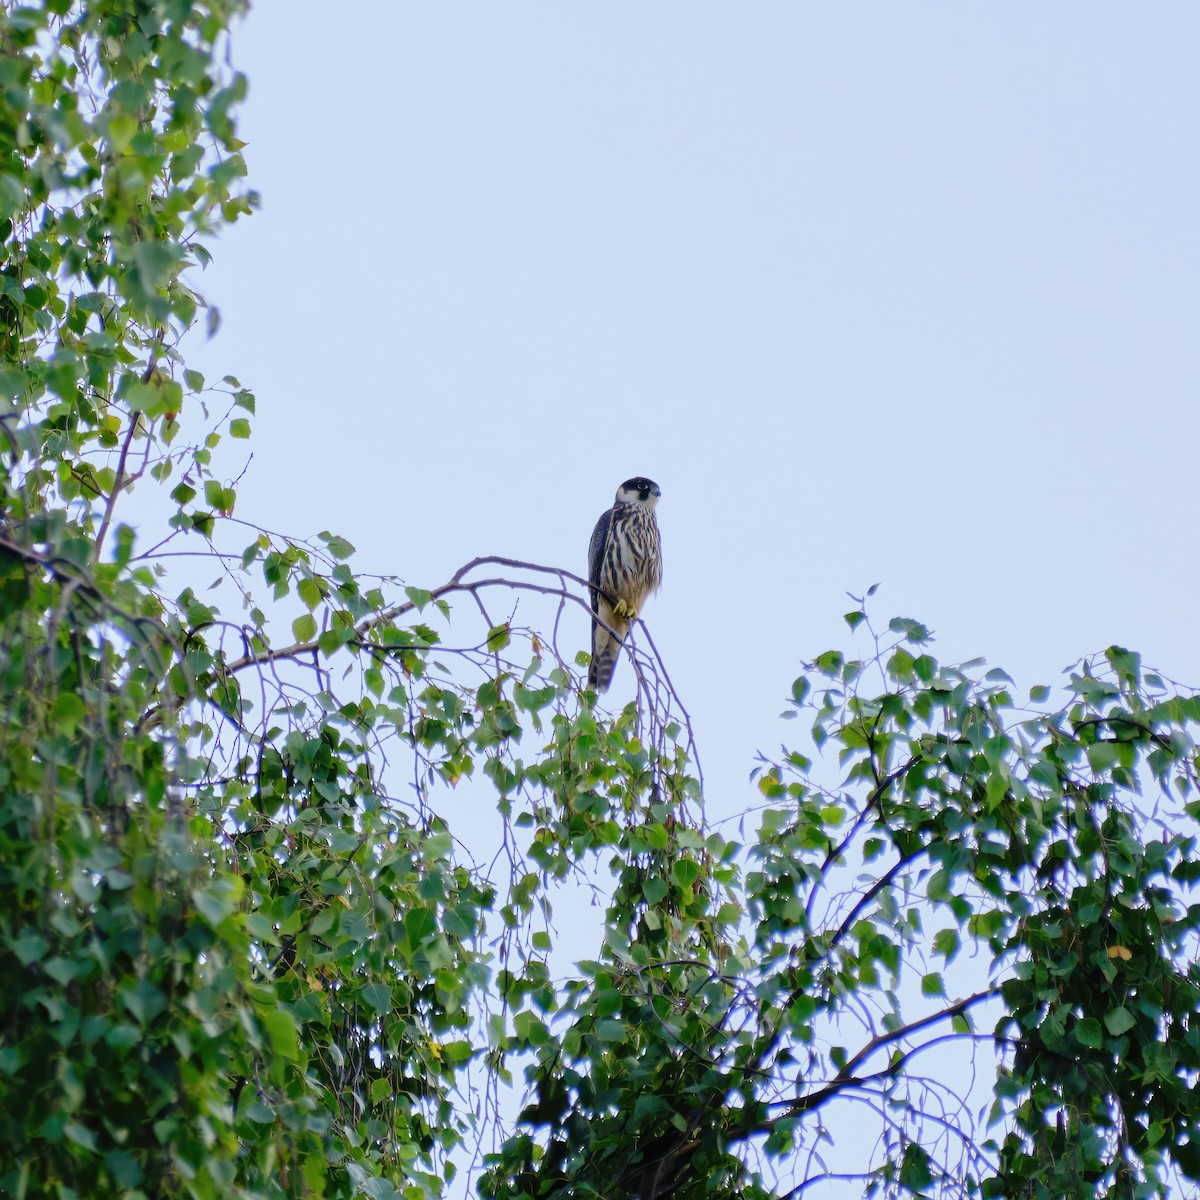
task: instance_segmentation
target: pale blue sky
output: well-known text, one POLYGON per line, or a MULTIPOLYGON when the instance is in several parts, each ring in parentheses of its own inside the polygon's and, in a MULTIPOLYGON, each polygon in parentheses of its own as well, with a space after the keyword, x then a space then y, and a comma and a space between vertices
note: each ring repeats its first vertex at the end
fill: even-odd
POLYGON ((589 528, 621 479, 643 471, 661 482, 667 586, 647 614, 687 700, 714 732, 732 697, 742 712, 773 713, 799 662, 837 636, 845 593, 882 580, 877 612, 916 614, 941 632, 944 651, 1043 675, 1114 638, 1141 646, 1168 669, 1192 670, 1196 561, 1191 533, 1197 368, 1197 10, 1186 6, 851 6, 666 4, 596 8, 555 5, 373 5, 260 4, 237 37, 234 59, 252 80, 241 128, 264 210, 227 237, 203 283, 224 314, 224 333, 202 356, 255 388, 261 408, 239 512, 302 533, 333 525, 362 548, 361 565, 432 585, 475 553, 501 552, 582 569, 589 528))
MULTIPOLYGON (((1195 126, 1200 107, 1200 8, 1190 4, 720 4, 657 0, 652 4, 259 3, 236 37, 233 58, 251 81, 240 129, 263 210, 225 237, 202 284, 225 318, 218 340, 190 351, 211 373, 236 372, 259 396, 253 464, 240 489, 239 515, 304 535, 331 526, 360 547, 359 566, 432 586, 473 555, 498 552, 583 570, 590 527, 623 478, 645 472, 661 484, 666 586, 644 613, 702 734, 711 784, 744 780, 754 747, 774 748, 783 730, 773 721, 800 663, 844 635, 845 592, 881 582, 874 613, 915 615, 936 629, 945 659, 984 655, 1030 684, 1116 639, 1186 679, 1200 680, 1194 616, 1199 578, 1194 536, 1200 180, 1195 126)), ((633 681, 619 672, 613 698, 623 700, 633 681)))
MULTIPOLYGON (((211 376, 233 371, 258 394, 253 463, 239 489, 238 516, 303 536, 330 527, 358 545, 357 566, 432 587, 473 556, 495 552, 583 571, 590 528, 622 479, 641 472, 660 482, 666 584, 644 614, 698 728, 713 811, 725 814, 755 802, 745 780, 755 754, 801 732, 775 720, 801 661, 847 638, 845 593, 881 583, 872 613, 914 615, 938 631, 934 652, 948 661, 983 655, 1029 685, 1118 640, 1184 681, 1200 682, 1194 507, 1200 367, 1200 165, 1198 151, 1200 8, 1193 3, 754 3, 272 3, 262 0, 235 39, 234 61, 251 79, 240 130, 263 210, 223 238, 201 286, 223 312, 222 333, 188 355, 211 376)), ((628 667, 619 668, 610 699, 618 706, 633 694, 628 667)), ((571 616, 580 648, 588 636, 582 614, 571 616)))

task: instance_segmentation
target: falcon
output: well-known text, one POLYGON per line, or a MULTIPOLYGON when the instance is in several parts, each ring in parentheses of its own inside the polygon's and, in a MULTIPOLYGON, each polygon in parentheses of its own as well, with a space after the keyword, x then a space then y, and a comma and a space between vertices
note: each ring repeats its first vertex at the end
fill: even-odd
POLYGON ((592 625, 592 653, 587 685, 600 693, 608 689, 622 642, 645 600, 661 586, 662 560, 660 536, 654 510, 661 493, 657 484, 642 476, 626 480, 617 490, 613 506, 600 517, 593 532, 588 554, 588 580, 592 611, 598 619, 592 625))

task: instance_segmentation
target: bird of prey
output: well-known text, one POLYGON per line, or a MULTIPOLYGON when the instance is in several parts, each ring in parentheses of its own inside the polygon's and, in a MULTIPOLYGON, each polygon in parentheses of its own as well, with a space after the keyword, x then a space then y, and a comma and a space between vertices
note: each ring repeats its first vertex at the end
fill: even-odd
POLYGON ((645 477, 633 477, 618 488, 613 506, 599 518, 591 539, 588 558, 588 580, 592 611, 600 619, 592 625, 592 654, 587 686, 603 693, 609 687, 622 641, 646 599, 659 588, 662 578, 662 560, 660 536, 654 510, 661 493, 657 484, 645 477))

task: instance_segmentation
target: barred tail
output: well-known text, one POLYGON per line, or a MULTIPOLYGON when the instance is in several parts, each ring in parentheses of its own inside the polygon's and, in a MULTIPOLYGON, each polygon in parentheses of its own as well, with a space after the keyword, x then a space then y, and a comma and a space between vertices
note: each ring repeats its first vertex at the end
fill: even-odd
POLYGON ((588 686, 599 693, 605 692, 610 685, 621 646, 621 639, 615 637, 598 624, 594 623, 592 630, 592 656, 588 674, 588 686))

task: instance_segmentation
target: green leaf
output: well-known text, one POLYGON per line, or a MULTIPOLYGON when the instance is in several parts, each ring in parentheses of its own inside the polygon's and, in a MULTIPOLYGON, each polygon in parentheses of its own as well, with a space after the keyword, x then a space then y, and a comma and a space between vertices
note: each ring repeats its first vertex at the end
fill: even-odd
POLYGON ((292 622, 292 631, 295 641, 302 643, 309 643, 316 637, 317 625, 315 618, 311 613, 305 613, 292 622))
POLYGON ((691 887, 700 876, 700 865, 691 859, 679 859, 673 864, 671 874, 676 883, 684 887, 691 887))
POLYGON ((83 721, 87 714, 86 708, 79 696, 72 692, 68 692, 59 696, 54 704, 53 717, 55 722, 68 736, 73 735, 79 724, 83 721))
POLYGON ((622 1042, 626 1035, 626 1028, 623 1021, 613 1018, 605 1018, 596 1023, 596 1037, 602 1042, 622 1042))
POLYGON ((122 1024, 113 1027, 104 1036, 105 1043, 117 1050, 126 1050, 141 1043, 144 1036, 141 1030, 131 1025, 122 1024))
POLYGON ((642 888, 642 893, 646 901, 652 905, 660 904, 666 897, 669 891, 669 887, 666 881, 660 877, 654 876, 643 881, 642 888))
POLYGON ((1108 770, 1118 762, 1118 752, 1115 744, 1107 742, 1098 742, 1087 746, 1087 756, 1089 764, 1094 772, 1101 773, 1108 770))
POLYGON ((129 1013, 143 1026, 150 1024, 155 1018, 165 1010, 167 1002, 162 990, 146 979, 139 979, 135 983, 125 986, 120 995, 121 1001, 129 1013))
POLYGON ((1104 1024, 1110 1034, 1114 1036, 1120 1036, 1128 1032, 1136 1026, 1136 1020, 1130 1012, 1122 1005, 1107 1012, 1104 1018, 1104 1024))
POLYGON ((814 664, 819 671, 828 676, 835 676, 840 673, 845 658, 840 652, 831 650, 823 653, 817 657, 814 664))
POLYGON ((442 1056, 453 1066, 461 1066, 471 1061, 475 1053, 470 1042, 463 1040, 456 1040, 445 1043, 442 1047, 442 1056))
POLYGON ((85 1149, 93 1152, 97 1149, 95 1135, 90 1129, 76 1121, 68 1121, 63 1128, 63 1134, 68 1140, 85 1149))
POLYGON ((953 929, 945 929, 937 932, 934 937, 934 951, 944 957, 947 965, 954 960, 960 950, 961 942, 958 932, 953 929))
POLYGON ((933 1179, 927 1152, 917 1144, 911 1142, 905 1149, 902 1160, 901 1171, 901 1181, 906 1189, 919 1194, 930 1185, 933 1179))
POLYGON ((889 630, 895 633, 903 634, 906 640, 918 644, 923 644, 930 639, 930 632, 926 626, 909 618, 895 617, 889 623, 889 630))
POLYGON ((437 916, 429 909, 415 909, 404 914, 403 923, 405 935, 408 946, 415 951, 429 938, 435 934, 438 928, 437 916))
POLYGON ((226 876, 216 880, 206 888, 194 890, 192 894, 193 903, 204 918, 214 927, 219 925, 237 910, 240 904, 244 886, 242 880, 235 876, 226 876))
POLYGON ((300 1057, 298 1034, 294 1017, 282 1006, 267 1008, 259 1011, 258 1017, 268 1036, 273 1053, 291 1061, 297 1061, 300 1057))
POLYGON ((944 982, 941 975, 937 973, 927 973, 922 977, 921 986, 921 991, 923 995, 934 997, 944 997, 946 994, 944 982))
POLYGON ((534 1013, 527 1011, 515 1013, 513 1020, 514 1027, 519 1044, 526 1044, 535 1046, 548 1044, 550 1040, 550 1035, 544 1021, 534 1013))
POLYGON ((297 581, 296 590, 299 597, 306 606, 311 610, 315 609, 323 601, 323 594, 321 586, 318 580, 311 576, 303 575, 297 581))
POLYGON ((65 985, 73 981, 80 972, 79 967, 72 959, 58 956, 44 960, 41 968, 53 979, 60 984, 65 985))
POLYGON ((382 1014, 388 1012, 392 1006, 392 988, 381 982, 373 982, 364 986, 361 990, 361 994, 365 1002, 376 1012, 382 1014))
POLYGON ((27 966, 41 959, 49 948, 49 943, 42 935, 34 933, 28 933, 10 943, 12 950, 22 965, 27 966))
POLYGON ((321 535, 330 553, 339 560, 349 559, 355 552, 355 547, 344 538, 326 532, 321 535))

